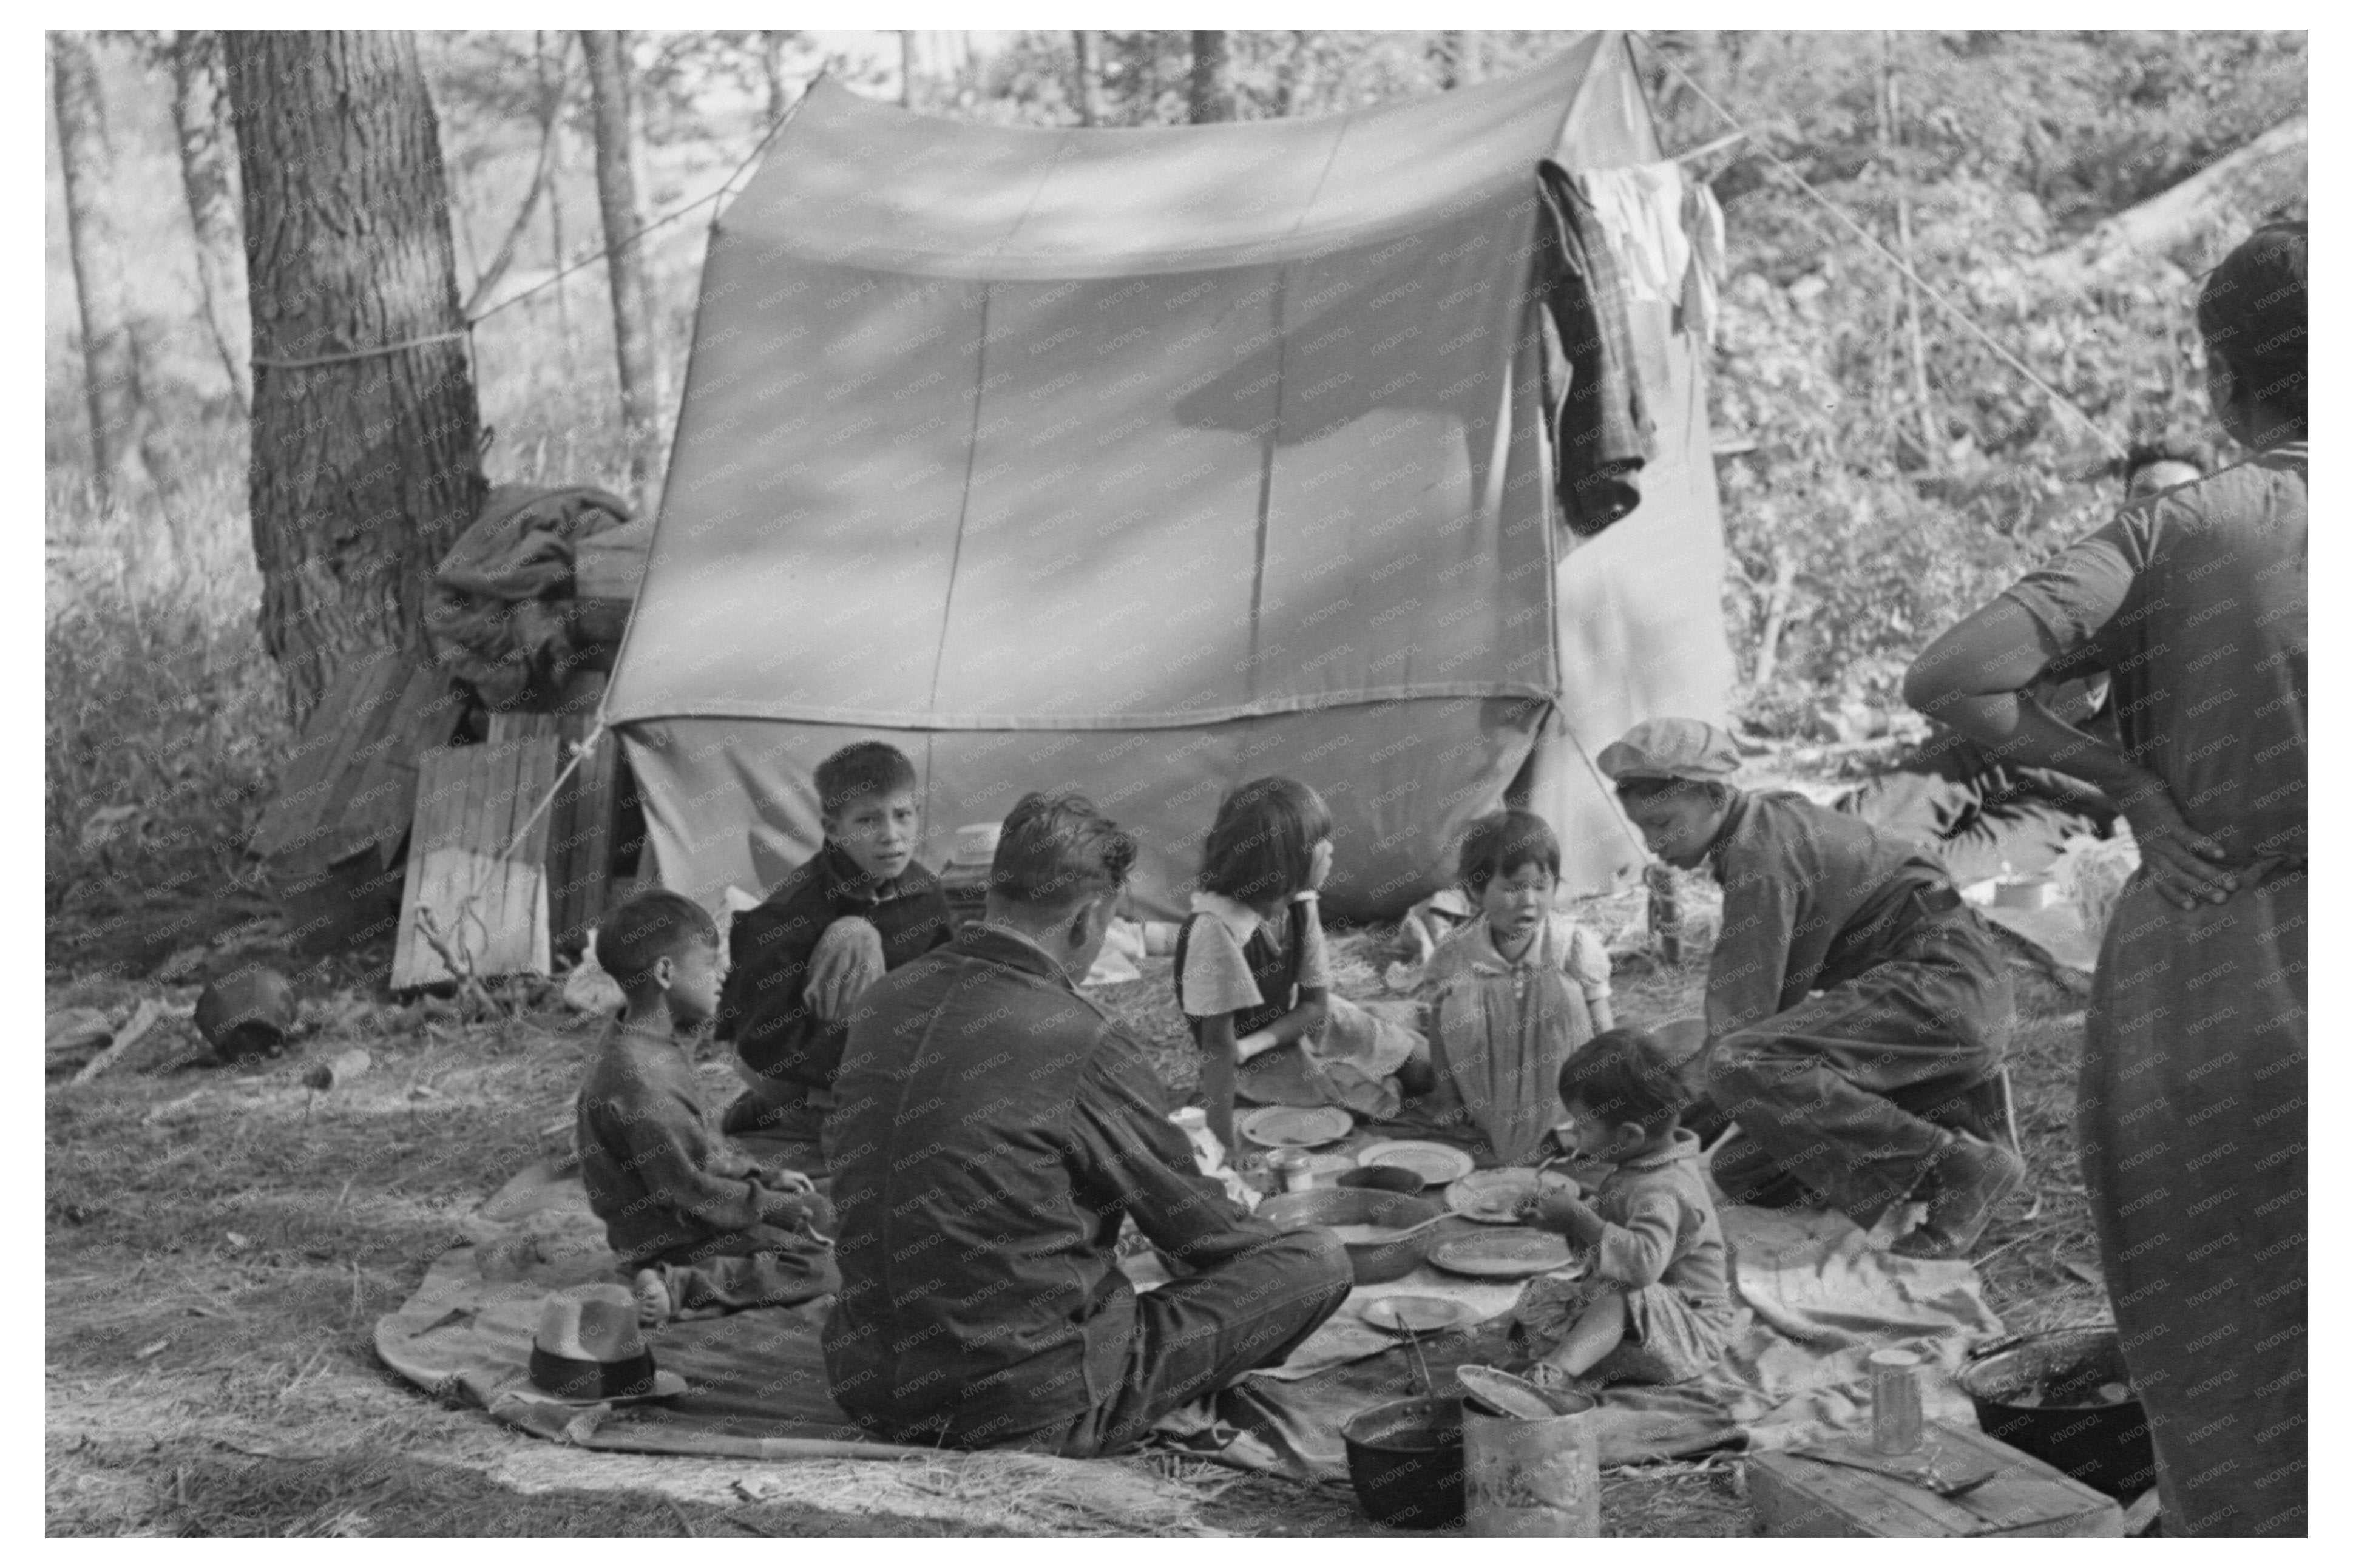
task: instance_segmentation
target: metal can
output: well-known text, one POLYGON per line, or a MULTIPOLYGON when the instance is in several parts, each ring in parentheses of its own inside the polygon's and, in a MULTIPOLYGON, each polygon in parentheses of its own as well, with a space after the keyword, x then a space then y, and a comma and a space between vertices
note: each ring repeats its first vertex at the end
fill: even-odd
POLYGON ((1314 1157, 1311 1152, 1298 1149, 1282 1149, 1270 1153, 1266 1159, 1267 1167, 1277 1175, 1284 1192, 1298 1192, 1306 1190, 1314 1184, 1314 1157))
POLYGON ((1914 1352, 1892 1349, 1874 1352, 1868 1359, 1872 1377, 1873 1419, 1872 1446, 1874 1451, 1886 1455, 1910 1454, 1918 1448, 1922 1438, 1921 1357, 1914 1352))

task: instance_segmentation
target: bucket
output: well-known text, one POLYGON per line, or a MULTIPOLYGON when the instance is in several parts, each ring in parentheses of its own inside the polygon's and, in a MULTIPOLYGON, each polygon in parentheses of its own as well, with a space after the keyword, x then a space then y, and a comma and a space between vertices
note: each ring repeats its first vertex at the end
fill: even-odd
POLYGON ((1538 1418, 1492 1416, 1466 1409, 1463 1418, 1466 1532, 1479 1538, 1593 1538, 1601 1535, 1597 1435, 1592 1415, 1598 1403, 1586 1395, 1553 1392, 1553 1402, 1577 1407, 1561 1415, 1538 1418))
POLYGON ((1361 1508, 1374 1522, 1395 1529, 1430 1530, 1453 1524, 1464 1518, 1464 1417, 1460 1397, 1418 1397, 1381 1405, 1353 1418, 1342 1428, 1350 1478, 1361 1508))
POLYGON ((2156 1484, 2156 1468, 2145 1409, 2137 1397, 2110 1404, 2098 1392, 2104 1384, 2130 1383, 2115 1329, 2095 1326, 2058 1330, 2000 1340, 1973 1352, 1956 1378, 1971 1399, 1981 1430, 2009 1444, 2115 1499, 2130 1500, 2156 1484))
POLYGON ((296 1001, 290 982, 274 969, 249 963, 215 979, 205 988, 195 1005, 194 1021, 199 1034, 222 1062, 238 1063, 275 1054, 282 1048, 298 1018, 296 1001))

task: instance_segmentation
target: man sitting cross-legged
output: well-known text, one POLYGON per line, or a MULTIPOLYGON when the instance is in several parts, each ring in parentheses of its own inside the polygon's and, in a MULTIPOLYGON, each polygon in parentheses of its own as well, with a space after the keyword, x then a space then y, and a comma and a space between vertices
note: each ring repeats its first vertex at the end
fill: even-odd
POLYGON ((1134 842, 1081 796, 1029 795, 1013 807, 995 854, 986 919, 875 984, 853 1021, 824 1136, 840 1219, 839 1255, 844 1283, 823 1337, 834 1399, 865 1427, 892 1440, 1092 1456, 1133 1445, 1169 1410, 1285 1357, 1341 1305, 1352 1281, 1340 1238, 1324 1228, 1284 1234, 1246 1214, 1201 1173, 1141 1047, 1099 1005, 1074 989, 1099 952, 1134 853, 1134 842), (1180 1279, 1140 1297, 1113 1265, 1113 1247, 1125 1216, 1168 1258, 1180 1279))

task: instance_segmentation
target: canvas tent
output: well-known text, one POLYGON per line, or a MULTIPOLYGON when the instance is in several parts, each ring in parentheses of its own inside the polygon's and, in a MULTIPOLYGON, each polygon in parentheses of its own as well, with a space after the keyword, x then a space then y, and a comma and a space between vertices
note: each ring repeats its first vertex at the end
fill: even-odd
POLYGON ((1595 540, 1574 542, 1555 519, 1531 280, 1541 158, 1577 170, 1651 162, 1660 153, 1622 36, 1595 32, 1539 69, 1423 100, 1328 119, 1127 130, 1000 129, 922 117, 820 83, 713 230, 670 476, 638 604, 606 705, 637 773, 663 883, 714 904, 727 884, 764 891, 820 841, 812 767, 850 740, 890 739, 915 762, 934 864, 959 826, 997 820, 1028 788, 1081 787, 1143 839, 1138 908, 1176 915, 1220 794, 1245 778, 1279 771, 1316 786, 1336 816, 1333 914, 1391 914, 1447 880, 1459 828, 1516 787, 1561 830, 1573 882, 1598 888, 1641 857, 1588 759, 1633 720, 1667 711, 1721 717, 1731 672, 1717 600, 1723 554, 1696 346, 1659 306, 1632 307, 1638 365, 1659 435, 1638 511, 1595 540))

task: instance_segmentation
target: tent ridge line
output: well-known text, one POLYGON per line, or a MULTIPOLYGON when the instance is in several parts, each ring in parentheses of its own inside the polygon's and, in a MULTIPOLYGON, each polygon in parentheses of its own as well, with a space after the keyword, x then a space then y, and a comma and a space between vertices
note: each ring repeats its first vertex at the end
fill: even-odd
MULTIPOLYGON (((1178 254, 1117 257, 1077 257, 1066 252, 1007 248, 976 259, 970 253, 900 248, 886 252, 866 247, 828 245, 823 238, 761 237, 764 244, 802 261, 836 268, 863 268, 888 275, 1001 282, 1038 282, 1252 269, 1321 259, 1328 255, 1373 247, 1426 227, 1427 214, 1418 212, 1362 223, 1309 226, 1304 222, 1284 241, 1223 244, 1178 254)), ((1455 199, 1500 202, 1517 197, 1521 184, 1513 176, 1498 175, 1455 199)))
POLYGON ((1196 710, 1061 716, 960 714, 940 716, 860 710, 801 709, 787 712, 759 712, 736 709, 638 714, 611 721, 616 730, 681 721, 796 723, 863 727, 913 732, 943 732, 1115 731, 1190 728, 1210 723, 1411 701, 1476 700, 1518 700, 1557 703, 1561 693, 1532 683, 1504 685, 1490 682, 1372 689, 1338 700, 1293 700, 1196 710))

